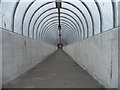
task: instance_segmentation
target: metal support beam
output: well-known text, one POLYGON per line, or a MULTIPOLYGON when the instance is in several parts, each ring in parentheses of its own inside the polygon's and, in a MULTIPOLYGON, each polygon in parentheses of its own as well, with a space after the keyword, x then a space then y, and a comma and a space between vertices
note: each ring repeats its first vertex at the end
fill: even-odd
POLYGON ((60 8, 58 8, 58 21, 59 23, 58 28, 60 28, 61 27, 60 22, 60 8))
POLYGON ((56 8, 58 8, 58 21, 59 25, 58 23, 59 36, 59 42, 60 44, 62 40, 60 39, 62 39, 61 36, 61 30, 60 17, 60 9, 62 5, 61 4, 61 0, 56 0, 56 8))

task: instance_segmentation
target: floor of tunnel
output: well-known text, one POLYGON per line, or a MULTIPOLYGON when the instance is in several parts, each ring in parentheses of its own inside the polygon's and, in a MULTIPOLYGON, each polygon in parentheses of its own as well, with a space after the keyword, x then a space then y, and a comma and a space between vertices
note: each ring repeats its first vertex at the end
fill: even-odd
POLYGON ((32 69, 27 72, 26 73, 22 75, 18 78, 7 85, 3 87, 10 88, 102 88, 102 86, 95 80, 84 70, 69 57, 64 51, 60 50, 57 51, 46 59, 32 69))

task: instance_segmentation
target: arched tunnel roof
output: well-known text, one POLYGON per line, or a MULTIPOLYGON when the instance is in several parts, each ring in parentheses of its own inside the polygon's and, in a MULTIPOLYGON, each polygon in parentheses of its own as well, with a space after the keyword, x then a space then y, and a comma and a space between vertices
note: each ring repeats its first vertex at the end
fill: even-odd
MULTIPOLYGON (((60 9, 60 19, 62 38, 62 43, 65 45, 71 44, 83 39, 85 39, 110 29, 118 26, 118 18, 117 20, 118 14, 118 7, 117 0, 62 0, 61 3, 62 3, 62 7, 60 9)), ((50 44, 54 45, 58 44, 58 18, 58 11, 56 7, 55 0, 3 0, 5 1, 1 1, 2 5, 2 14, 3 24, 7 24, 2 27, 9 30, 15 32, 34 39, 41 40, 50 44)))

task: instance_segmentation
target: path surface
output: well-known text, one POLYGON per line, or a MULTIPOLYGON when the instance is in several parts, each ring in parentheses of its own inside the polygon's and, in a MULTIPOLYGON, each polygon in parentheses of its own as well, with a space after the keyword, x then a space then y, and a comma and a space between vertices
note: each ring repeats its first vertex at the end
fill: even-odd
POLYGON ((60 50, 58 51, 57 51, 42 62, 32 69, 9 84, 5 87, 14 88, 100 88, 101 86, 85 71, 70 58, 66 53, 61 50, 60 50))

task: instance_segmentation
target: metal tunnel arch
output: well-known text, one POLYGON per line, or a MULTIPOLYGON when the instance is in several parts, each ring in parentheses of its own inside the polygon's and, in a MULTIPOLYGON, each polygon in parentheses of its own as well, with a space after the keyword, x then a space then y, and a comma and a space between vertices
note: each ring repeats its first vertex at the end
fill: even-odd
MULTIPOLYGON (((54 25, 53 25, 46 31, 47 32, 42 34, 44 35, 45 37, 47 33, 48 32, 52 30, 52 27, 53 28, 57 27, 55 26, 59 24, 56 24, 54 25)), ((73 41, 74 40, 76 40, 76 38, 75 33, 73 38, 72 36, 73 41)), ((64 28, 65 28, 67 27, 61 24, 63 27, 64 28)), ((64 41, 64 38, 61 40, 64 41)), ((72 30, 70 29, 66 28, 69 30, 72 30)), ((53 29, 53 31, 54 30, 56 29, 53 29)), ((76 32, 72 32, 74 33, 76 32)), ((44 37, 43 36, 43 38, 44 38, 44 37)), ((65 47, 65 44, 64 45, 65 47)))
MULTIPOLYGON (((79 35, 79 33, 77 33, 78 29, 77 31, 75 26, 73 26, 75 25, 70 22, 66 20, 62 19, 60 20, 63 21, 64 21, 69 24, 74 28, 74 30, 77 34, 78 37, 79 35)), ((55 19, 47 23, 47 25, 51 24, 51 22, 56 21, 59 19, 55 19)), ((43 31, 42 29, 41 33, 42 35, 43 31)), ((58 16, 54 17, 54 18, 58 18, 56 17, 58 16)), ((45 27, 47 27, 46 25, 45 27)), ((38 25, 38 27, 39 27, 39 26, 38 25)), ((43 29, 44 29, 44 28, 43 27, 43 29)))
MULTIPOLYGON (((76 19, 72 19, 77 23, 75 24, 74 24, 78 31, 79 32, 80 30, 80 34, 77 35, 80 37, 82 32, 83 36, 83 39, 85 39, 85 30, 84 26, 85 28, 85 23, 83 25, 83 23, 78 14, 77 14, 73 11, 67 8, 63 7, 60 9, 64 9, 70 11, 75 14, 78 19, 79 17, 79 19, 81 23, 80 25, 76 19)), ((32 15, 29 21, 28 28, 28 37, 29 35, 30 26, 34 27, 33 28, 33 32, 32 33, 34 38, 35 27, 37 22, 38 22, 36 18, 36 20, 34 24, 35 25, 31 25, 32 20, 37 11, 39 11, 41 8, 46 6, 51 3, 53 3, 56 1, 49 1, 51 2, 47 2, 45 3, 35 10, 35 11, 32 15)), ((83 15, 85 21, 86 21, 87 29, 87 38, 89 37, 89 33, 88 28, 89 28, 89 24, 85 15, 83 14, 86 14, 79 9, 79 8, 80 7, 73 4, 70 2, 66 1, 62 1, 62 3, 68 4, 72 6, 77 9, 80 13, 81 14, 83 15)), ((103 31, 103 24, 102 11, 98 1, 96 0, 94 0, 96 6, 98 10, 100 19, 100 33, 104 32, 103 31)), ((91 11, 84 1, 83 0, 79 0, 77 1, 81 2, 84 7, 85 7, 89 14, 91 18, 92 26, 93 32, 92 30, 93 34, 92 34, 94 37, 94 29, 95 29, 94 25, 95 21, 94 23, 94 16, 93 18, 92 13, 91 11)), ((113 15, 113 27, 114 29, 117 25, 116 20, 116 5, 114 0, 111 0, 112 11, 113 15)), ((38 0, 33 0, 27 7, 23 15, 21 27, 22 31, 21 29, 21 33, 23 36, 23 28, 24 30, 23 26, 25 18, 27 13, 30 9, 30 7, 38 0)), ((12 18, 12 32, 14 32, 14 28, 15 18, 16 12, 18 8, 17 8, 19 4, 19 2, 22 0, 18 0, 15 5, 14 8, 12 18)), ((71 21, 73 21, 69 19, 71 18, 67 18, 71 21)), ((68 15, 71 17, 70 15, 66 13, 68 15)), ((36 32, 37 34, 37 31, 36 32)))
MULTIPOLYGON (((61 24, 64 28, 68 29, 69 31, 72 31, 74 34, 77 37, 74 31, 73 31, 73 29, 71 29, 68 24, 66 24, 65 22, 63 22, 61 24)), ((45 30, 45 32, 42 35, 41 37, 44 35, 45 36, 44 34, 46 34, 48 31, 50 31, 52 27, 56 27, 58 24, 56 24, 57 22, 54 22, 54 24, 53 25, 49 25, 50 28, 45 30), (47 30, 47 31, 46 30, 47 30)), ((40 39, 40 35, 39 35, 39 39, 40 39)), ((56 29, 54 29, 55 31, 56 29)), ((40 33, 39 33, 40 34, 40 33)))
MULTIPOLYGON (((43 29, 45 31, 42 32, 43 34, 41 34, 41 37, 45 34, 44 33, 48 31, 49 29, 47 28, 49 28, 58 22, 54 22, 52 23, 49 25, 47 25, 49 26, 43 29)), ((61 22, 61 25, 65 24, 66 25, 70 27, 71 28, 71 32, 72 30, 75 34, 76 33, 75 35, 78 35, 76 34, 78 33, 74 32, 73 28, 75 28, 71 26, 65 22, 61 22)), ((57 19, 56 18, 56 20, 57 20, 57 19)), ((39 33, 40 35, 40 32, 39 33)), ((77 37, 78 36, 76 36, 76 37, 77 37)))
MULTIPOLYGON (((31 21, 33 17, 38 10, 39 9, 37 9, 32 16, 29 23, 28 28, 28 34, 29 34, 29 29, 31 21)), ((29 36, 29 35, 28 35, 28 36, 29 36)))
MULTIPOLYGON (((33 25, 33 34, 34 34, 34 28, 35 28, 35 25, 37 23, 38 20, 46 12, 50 10, 52 10, 57 8, 51 8, 47 10, 40 14, 35 21, 34 25, 33 25)), ((39 26, 41 23, 47 17, 53 14, 50 13, 49 15, 47 15, 40 21, 39 26)), ((82 21, 80 20, 81 23, 82 24, 82 28, 84 33, 84 27, 82 21)), ((61 8, 61 9, 69 10, 65 8, 61 8)), ((73 18, 72 16, 66 13, 69 16, 73 18)), ((80 30, 80 33, 82 33, 82 31, 80 30)), ((76 19, 76 22, 78 23, 76 19)), ((54 12, 55 13, 55 12, 54 12)), ((63 13, 63 12, 62 12, 63 13)), ((64 13, 65 14, 65 13, 64 13)), ((76 14, 75 14, 76 15, 76 14)), ((80 19, 80 18, 79 18, 80 19)), ((80 26, 79 26, 80 27, 80 26)))
MULTIPOLYGON (((60 9, 64 9, 69 11, 75 14, 80 21, 82 25, 83 30, 84 30, 84 26, 83 23, 76 13, 75 13, 69 9, 61 7, 63 8, 60 9)), ((38 19, 41 15, 40 13, 40 15, 36 20, 34 26, 33 24, 33 28, 34 28, 36 23, 38 19)), ((47 11, 49 10, 47 10, 42 13, 42 14, 47 11)), ((51 8, 50 10, 54 9, 55 8, 51 8)), ((41 21, 39 24, 40 26, 41 21)), ((35 29, 33 29, 33 30, 34 30, 35 29)))
MULTIPOLYGON (((56 25, 58 25, 58 24, 56 24, 56 21, 54 25, 50 25, 50 28, 49 29, 46 29, 47 31, 42 34, 42 37, 44 35, 44 36, 47 36, 45 35, 48 32, 51 31, 54 26, 54 30, 57 30, 55 29, 56 25)), ((74 38, 76 40, 77 37, 76 34, 74 34, 74 37, 76 37, 76 38, 74 38)), ((65 23, 61 23, 62 26, 64 26, 65 25, 65 23)), ((69 29, 70 30, 73 31, 73 33, 75 33, 72 29, 69 29)), ((66 26, 65 26, 66 27, 66 26)), ((67 29, 68 29, 68 28, 67 29)), ((40 34, 40 33, 39 33, 40 34)), ((73 38, 73 37, 72 38, 73 38)))
MULTIPOLYGON (((81 29, 81 28, 78 22, 75 18, 68 14, 63 12, 60 13, 63 14, 67 15, 73 19, 73 21, 74 19, 77 24, 80 30, 80 34, 82 32, 81 29)), ((50 14, 45 16, 41 21, 40 23, 46 18, 51 15, 59 13, 57 12, 53 12, 55 13, 50 13, 50 14)), ((39 18, 37 18, 34 25, 32 26, 34 26, 33 29, 33 33, 34 35, 34 29, 35 25, 39 18)), ((40 24, 39 23, 39 25, 40 25, 40 24)), ((33 36, 33 37, 34 37, 35 36, 33 36)))
MULTIPOLYGON (((74 27, 70 25, 72 24, 70 24, 65 22, 61 22, 61 24, 64 24, 71 28, 71 32, 72 30, 75 34, 77 32, 74 32, 74 27)), ((54 22, 52 23, 48 26, 52 26, 52 25, 57 23, 59 22, 54 22)), ((40 29, 39 31, 39 37, 43 35, 41 34, 40 36, 40 29)), ((35 34, 38 34, 38 30, 37 33, 35 34)), ((58 19, 54 20, 55 21, 58 19)))
MULTIPOLYGON (((29 27, 30 27, 30 23, 31 23, 31 21, 37 11, 44 6, 51 3, 53 3, 54 1, 53 2, 49 2, 44 4, 44 5, 41 6, 33 14, 29 22, 29 25, 28 25, 28 36, 29 36, 29 27)), ((78 9, 76 6, 73 5, 73 4, 67 2, 63 2, 72 5, 73 6, 79 10, 82 14, 84 17, 85 18, 84 14, 80 11, 80 9, 78 9)), ((87 20, 85 19, 86 20, 87 26, 88 26, 87 20)), ((23 23, 22 23, 23 24, 23 23)), ((23 25, 22 26, 23 26, 23 25)))
MULTIPOLYGON (((76 23, 79 25, 77 21, 76 23)), ((52 13, 55 14, 57 13, 52 13)), ((81 29, 80 26, 79 28, 81 29)), ((56 17, 57 17, 57 16, 56 15, 56 17)), ((48 21, 48 20, 47 19, 47 21, 48 21)), ((46 21, 45 20, 45 22, 46 22, 46 21)), ((39 23, 39 25, 40 25, 40 24, 39 23)))

